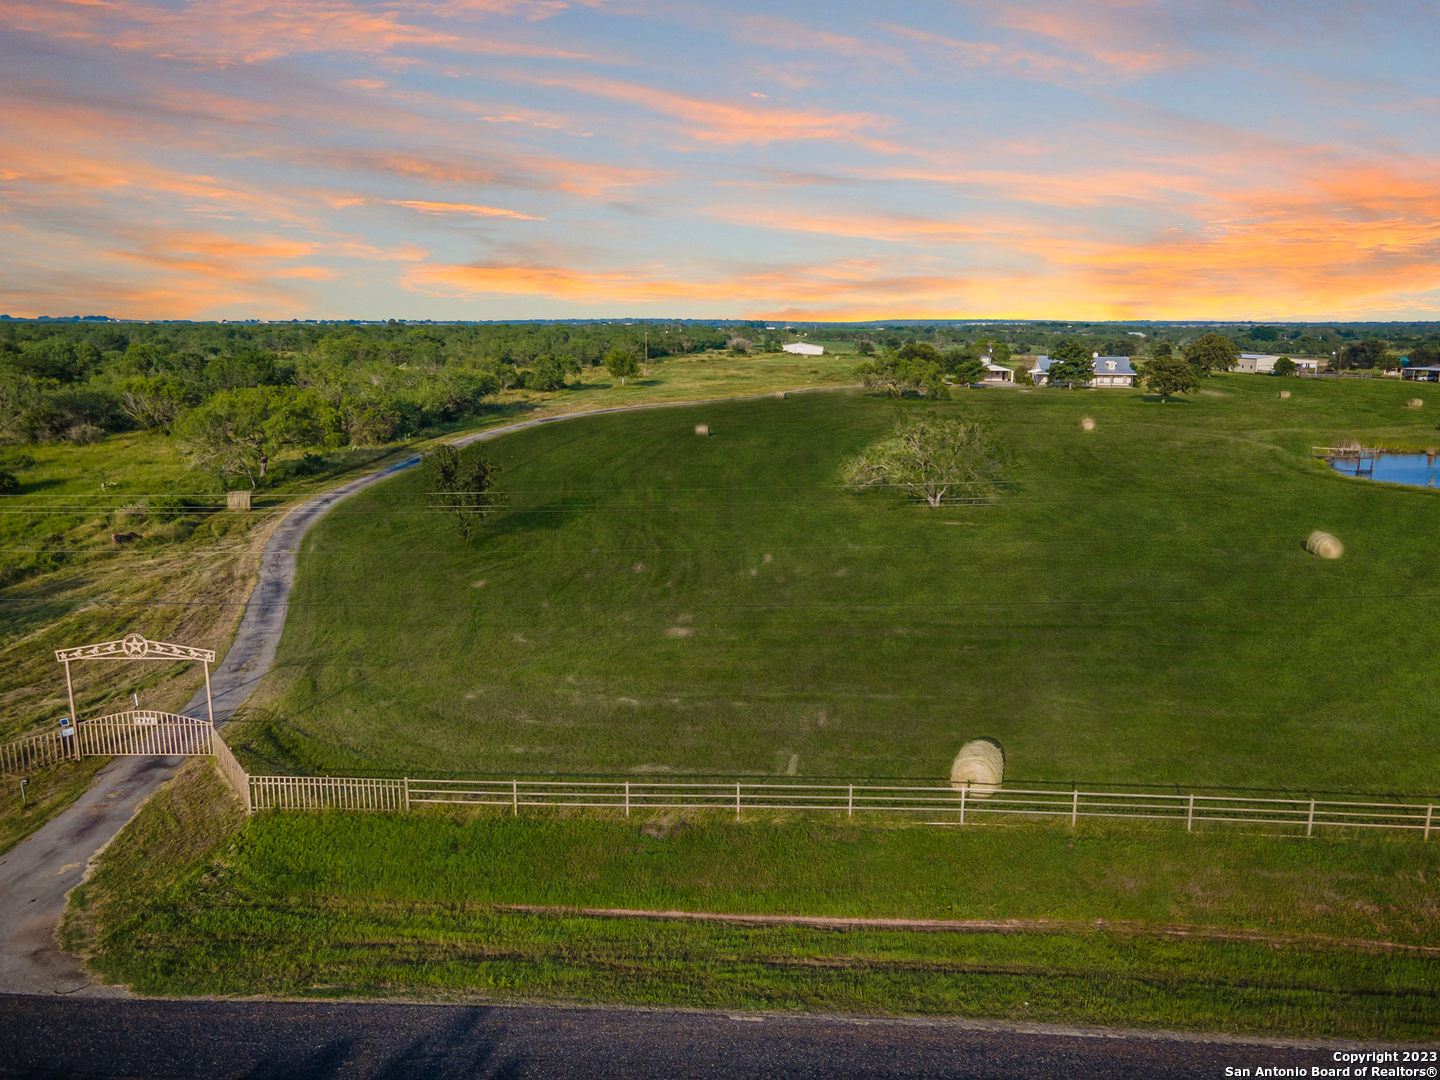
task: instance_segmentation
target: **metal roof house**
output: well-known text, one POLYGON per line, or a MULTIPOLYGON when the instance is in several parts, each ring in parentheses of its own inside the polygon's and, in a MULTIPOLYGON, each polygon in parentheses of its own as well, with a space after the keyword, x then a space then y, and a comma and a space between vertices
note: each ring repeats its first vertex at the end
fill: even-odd
POLYGON ((1012 369, 988 361, 984 366, 984 374, 980 380, 984 383, 1013 383, 1014 373, 1012 369))
POLYGON ((785 352, 794 354, 812 356, 824 355, 824 347, 802 342, 794 342, 796 343, 787 344, 782 347, 785 352))
POLYGON ((1137 375, 1128 357, 1103 357, 1096 355, 1093 360, 1096 375, 1090 385, 1094 387, 1134 387, 1137 375))
MULTIPOLYGON (((1095 353, 1092 360, 1095 374, 1088 384, 1091 388, 1113 388, 1134 387, 1137 375, 1127 357, 1103 357, 1095 353)), ((1048 356, 1039 356, 1036 368, 1031 371, 1031 377, 1036 385, 1047 385, 1049 380, 1049 370, 1054 361, 1048 356)))

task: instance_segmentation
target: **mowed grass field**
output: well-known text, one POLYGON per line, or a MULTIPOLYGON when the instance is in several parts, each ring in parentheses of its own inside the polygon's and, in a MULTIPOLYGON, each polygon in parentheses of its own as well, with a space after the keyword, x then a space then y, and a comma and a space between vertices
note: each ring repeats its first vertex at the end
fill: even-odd
POLYGON ((567 420, 493 441, 511 506, 467 546, 450 518, 428 510, 418 471, 367 491, 331 514, 307 537, 276 672, 241 739, 254 767, 361 773, 766 774, 941 779, 964 740, 991 735, 1006 746, 1008 780, 1418 794, 1437 791, 1436 659, 1431 628, 1440 594, 1440 495, 1333 475, 1308 450, 1345 438, 1435 443, 1437 408, 1405 409, 1414 388, 1380 380, 1334 382, 1282 380, 1237 374, 1212 378, 1193 400, 1161 405, 1130 392, 960 390, 952 403, 894 402, 850 391, 567 420), (851 496, 838 487, 841 461, 888 434, 898 409, 988 420, 1013 452, 1006 493, 985 506, 924 507, 893 491, 851 496), (1311 529, 1331 531, 1347 545, 1344 559, 1322 562, 1303 549, 1311 529))
POLYGON ((1428 1039, 1438 1027, 1433 955, 1435 846, 1377 835, 1284 840, 1222 829, 1194 834, 1148 823, 1045 825, 949 830, 789 814, 740 824, 719 815, 678 822, 424 811, 409 815, 268 812, 247 818, 210 762, 197 759, 142 809, 73 894, 60 936, 66 948, 84 954, 97 978, 148 994, 618 1002, 659 1006, 982 1016, 1028 1021, 1391 1039, 1428 1039), (580 907, 986 920, 921 927, 765 925, 601 917, 580 907))

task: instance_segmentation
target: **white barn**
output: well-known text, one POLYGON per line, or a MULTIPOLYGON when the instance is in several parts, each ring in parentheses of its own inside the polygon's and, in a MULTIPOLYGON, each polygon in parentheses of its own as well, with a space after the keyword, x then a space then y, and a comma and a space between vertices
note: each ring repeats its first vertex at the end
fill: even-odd
POLYGON ((797 342, 783 345, 783 351, 794 354, 810 356, 818 356, 824 354, 824 347, 802 342, 797 342))

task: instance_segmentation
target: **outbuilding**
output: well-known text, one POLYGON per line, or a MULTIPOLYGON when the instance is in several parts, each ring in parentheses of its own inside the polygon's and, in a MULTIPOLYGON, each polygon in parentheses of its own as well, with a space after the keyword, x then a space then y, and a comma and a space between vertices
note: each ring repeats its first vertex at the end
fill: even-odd
POLYGON ((984 366, 984 374, 981 379, 982 383, 1013 383, 1014 375, 1013 369, 988 361, 984 366))
POLYGON ((814 356, 824 355, 824 347, 803 342, 788 343, 782 347, 785 352, 799 355, 814 356))
POLYGON ((1422 381, 1435 382, 1440 381, 1440 366, 1417 366, 1402 369, 1401 374, 1402 379, 1412 381, 1422 381))

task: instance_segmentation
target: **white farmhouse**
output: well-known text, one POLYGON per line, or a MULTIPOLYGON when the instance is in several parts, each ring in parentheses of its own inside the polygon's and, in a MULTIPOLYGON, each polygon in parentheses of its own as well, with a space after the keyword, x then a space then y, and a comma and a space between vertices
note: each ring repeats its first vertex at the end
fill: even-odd
MULTIPOLYGON (((1092 388, 1134 387, 1137 375, 1127 356, 1103 357, 1092 353, 1092 361, 1095 374, 1088 384, 1092 388)), ((1049 378, 1049 370, 1053 362, 1049 356, 1039 356, 1036 368, 1031 371, 1031 377, 1036 385, 1047 385, 1049 378)))
POLYGON ((797 342, 783 345, 783 351, 794 354, 810 356, 818 356, 824 354, 824 347, 802 342, 797 342))

